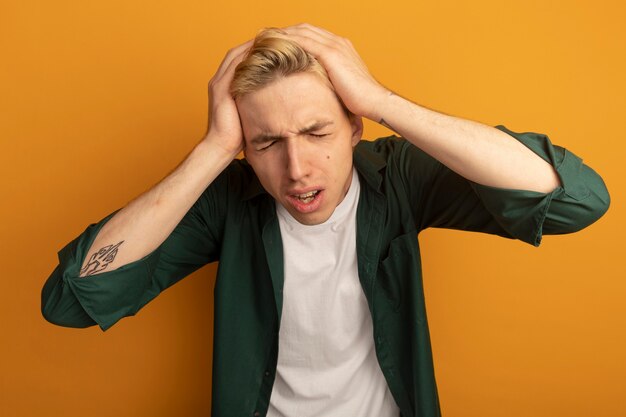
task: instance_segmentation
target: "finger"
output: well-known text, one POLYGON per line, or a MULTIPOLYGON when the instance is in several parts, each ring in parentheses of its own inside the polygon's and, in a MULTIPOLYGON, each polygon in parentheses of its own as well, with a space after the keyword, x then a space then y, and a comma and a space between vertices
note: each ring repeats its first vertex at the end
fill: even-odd
POLYGON ((323 59, 323 57, 333 50, 337 48, 336 45, 329 42, 318 36, 314 37, 306 35, 292 33, 288 35, 289 38, 297 43, 306 50, 310 54, 317 59, 323 59))
POLYGON ((293 40, 295 36, 298 39, 308 39, 317 43, 324 46, 332 47, 336 44, 336 40, 328 37, 324 35, 307 28, 301 27, 294 27, 285 30, 289 39, 290 36, 293 40))
POLYGON ((339 36, 329 31, 319 27, 312 25, 308 23, 302 23, 290 26, 288 29, 297 33, 300 31, 304 33, 312 34, 314 33, 327 40, 331 41, 339 39, 339 36))
POLYGON ((214 78, 221 78, 233 60, 238 57, 243 55, 252 45, 253 39, 251 39, 229 50, 222 61, 215 74, 214 78))
POLYGON ((296 25, 310 30, 311 30, 329 39, 334 39, 339 38, 341 37, 334 33, 330 31, 325 29, 318 26, 313 25, 309 23, 301 23, 300 25, 296 25))
POLYGON ((317 27, 307 24, 298 24, 284 29, 288 36, 295 40, 315 56, 320 56, 330 50, 349 51, 351 54, 353 47, 347 38, 343 38, 317 27))
POLYGON ((214 87, 220 90, 224 89, 224 92, 228 90, 232 81, 234 77, 234 73, 236 68, 243 60, 246 57, 248 50, 243 50, 241 51, 229 61, 227 66, 218 74, 213 78, 213 83, 214 87))
POLYGON ((338 48, 341 48, 347 45, 349 50, 350 49, 354 50, 354 47, 352 43, 349 38, 340 36, 327 30, 323 28, 319 27, 307 23, 303 23, 299 25, 303 28, 308 29, 317 33, 322 36, 326 37, 329 41, 333 41, 338 48))
POLYGON ((229 64, 224 73, 222 77, 224 80, 228 81, 228 86, 233 78, 236 67, 244 60, 247 55, 248 51, 247 49, 243 49, 237 56, 235 56, 229 64))
POLYGON ((233 60, 247 51, 252 44, 253 40, 251 39, 242 44, 230 49, 225 56, 220 65, 216 73, 216 76, 221 76, 225 71, 233 60))

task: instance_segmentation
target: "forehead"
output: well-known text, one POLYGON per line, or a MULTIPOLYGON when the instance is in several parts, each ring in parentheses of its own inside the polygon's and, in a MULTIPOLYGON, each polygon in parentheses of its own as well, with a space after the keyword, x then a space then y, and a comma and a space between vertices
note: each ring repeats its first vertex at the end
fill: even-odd
POLYGON ((280 78, 261 89, 238 98, 237 105, 243 128, 247 135, 260 132, 277 133, 292 131, 296 132, 300 129, 320 120, 335 120, 343 114, 341 106, 335 94, 317 75, 310 73, 299 73, 280 78))

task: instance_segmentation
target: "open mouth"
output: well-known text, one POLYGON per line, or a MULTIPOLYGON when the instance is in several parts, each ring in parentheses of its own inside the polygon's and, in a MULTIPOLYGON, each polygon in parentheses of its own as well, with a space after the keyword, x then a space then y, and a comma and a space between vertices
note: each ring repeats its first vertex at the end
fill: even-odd
POLYGON ((293 195, 293 197, 306 204, 307 204, 314 200, 316 195, 318 194, 320 190, 315 190, 303 194, 293 195))
POLYGON ((287 194, 287 200, 292 207, 297 211, 301 213, 310 213, 314 212, 319 209, 321 205, 324 198, 324 189, 317 189, 298 194, 287 194))

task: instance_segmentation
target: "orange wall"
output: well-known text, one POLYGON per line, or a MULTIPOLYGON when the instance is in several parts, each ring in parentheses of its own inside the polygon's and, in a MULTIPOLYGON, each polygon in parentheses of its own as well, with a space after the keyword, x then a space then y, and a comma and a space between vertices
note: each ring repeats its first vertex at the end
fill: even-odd
MULTIPOLYGON (((211 376, 212 294, 215 266, 207 266, 168 290, 134 317, 123 320, 105 334, 95 327, 81 331, 48 325, 40 314, 40 289, 57 262, 56 252, 92 223, 124 204, 169 173, 206 131, 207 84, 228 49, 250 38, 263 26, 283 26, 308 21, 351 39, 377 80, 419 103, 450 114, 516 130, 540 132, 579 155, 603 176, 613 197, 610 211, 594 226, 574 235, 545 237, 540 248, 492 236, 432 229, 422 234, 426 294, 442 408, 446 417, 577 417, 626 415, 626 363, 624 255, 618 248, 624 235, 625 146, 624 142, 626 13, 622 1, 508 1, 495 0, 378 2, 334 1, 295 2, 278 0, 226 2, 226 6, 203 1, 66 1, 3 0, 0 6, 1 243, 2 281, 0 296, 0 416, 209 416, 211 376)), ((382 127, 367 121, 365 136, 371 138, 391 133, 382 127)))

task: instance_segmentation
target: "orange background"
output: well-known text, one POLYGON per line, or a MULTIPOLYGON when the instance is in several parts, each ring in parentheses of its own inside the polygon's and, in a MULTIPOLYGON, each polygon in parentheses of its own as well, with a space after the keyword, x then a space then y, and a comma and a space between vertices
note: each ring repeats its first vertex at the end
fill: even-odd
MULTIPOLYGON (((613 199, 609 212, 593 226, 573 235, 545 237, 541 248, 489 235, 430 229, 421 235, 427 303, 443 414, 447 417, 578 417, 626 416, 626 340, 625 273, 623 263, 625 167, 624 144, 626 12, 622 1, 503 1, 499 0, 381 2, 343 1, 235 1, 224 5, 203 1, 1 1, 0 8, 1 245, 2 283, 0 293, 0 416, 198 416, 210 413, 214 265, 205 267, 169 289, 132 318, 124 319, 104 334, 96 327, 77 331, 48 324, 40 314, 40 288, 57 263, 56 252, 93 222, 122 206, 165 176, 198 143, 206 128, 207 84, 228 49, 249 39, 263 26, 285 26, 306 21, 351 39, 376 79, 415 102, 454 115, 516 130, 540 132, 580 156, 604 178, 613 199)), ((392 132, 367 120, 365 137, 372 139, 392 132)))

